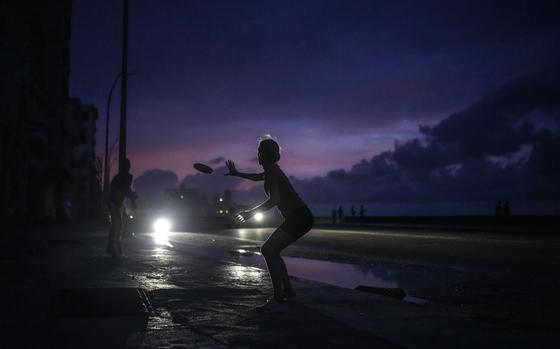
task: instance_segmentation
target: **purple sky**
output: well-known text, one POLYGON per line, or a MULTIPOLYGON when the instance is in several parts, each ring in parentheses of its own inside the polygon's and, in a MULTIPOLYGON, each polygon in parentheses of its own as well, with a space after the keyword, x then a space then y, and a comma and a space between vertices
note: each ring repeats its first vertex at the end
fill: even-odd
MULTIPOLYGON (((323 176, 335 169, 351 170, 353 165, 393 148, 396 141, 402 143, 422 135, 418 125, 434 126, 454 113, 461 111, 512 81, 554 64, 560 60, 560 27, 557 20, 560 13, 555 1, 237 1, 130 0, 130 69, 136 73, 129 79, 129 154, 136 177, 150 169, 172 170, 181 179, 193 173, 192 162, 207 162, 217 157, 232 158, 244 169, 257 168, 253 160, 257 139, 268 132, 278 138, 284 150, 282 165, 286 172, 301 179, 323 176)), ((71 94, 98 106, 100 113, 98 136, 99 153, 103 143, 105 107, 108 91, 120 68, 121 1, 105 0, 93 1, 75 0, 73 5, 71 94)), ((112 109, 112 137, 117 136, 118 96, 117 88, 112 109)))

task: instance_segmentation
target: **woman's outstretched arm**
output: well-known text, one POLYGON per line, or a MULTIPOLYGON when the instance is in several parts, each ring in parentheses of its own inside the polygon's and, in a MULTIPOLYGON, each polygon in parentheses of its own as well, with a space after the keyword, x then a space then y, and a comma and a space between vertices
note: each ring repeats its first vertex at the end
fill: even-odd
POLYGON ((276 183, 272 183, 270 190, 270 195, 268 199, 262 203, 255 207, 251 209, 252 213, 267 211, 276 206, 277 206, 278 202, 279 194, 278 184, 276 183))
POLYGON ((238 171, 235 166, 234 162, 230 160, 226 160, 226 166, 228 167, 229 173, 226 174, 226 176, 236 176, 250 180, 255 181, 260 181, 264 180, 264 173, 243 173, 238 171))
POLYGON ((240 221, 244 221, 249 219, 257 213, 267 211, 276 206, 277 206, 279 198, 279 189, 277 183, 272 183, 270 190, 270 195, 268 199, 262 203, 252 208, 252 209, 240 212, 237 219, 240 221))

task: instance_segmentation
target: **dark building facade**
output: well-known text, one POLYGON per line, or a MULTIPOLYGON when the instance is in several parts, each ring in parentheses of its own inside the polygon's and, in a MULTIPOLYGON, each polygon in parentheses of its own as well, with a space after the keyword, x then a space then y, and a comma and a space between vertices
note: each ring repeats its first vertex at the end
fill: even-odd
POLYGON ((37 221, 87 217, 95 212, 90 203, 98 202, 99 191, 95 163, 95 123, 98 115, 95 107, 81 104, 78 100, 69 98, 71 0, 51 1, 35 1, 23 0, 2 2, 0 8, 0 102, 0 214, 5 217, 27 219, 37 221))

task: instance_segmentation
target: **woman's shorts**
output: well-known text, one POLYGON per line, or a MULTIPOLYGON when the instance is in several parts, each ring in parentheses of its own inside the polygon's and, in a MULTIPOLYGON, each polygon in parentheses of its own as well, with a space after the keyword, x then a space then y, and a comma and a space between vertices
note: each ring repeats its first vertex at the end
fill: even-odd
POLYGON ((279 228, 287 232, 294 240, 298 239, 313 228, 314 220, 313 215, 307 206, 302 206, 290 212, 289 214, 285 216, 285 220, 279 228))

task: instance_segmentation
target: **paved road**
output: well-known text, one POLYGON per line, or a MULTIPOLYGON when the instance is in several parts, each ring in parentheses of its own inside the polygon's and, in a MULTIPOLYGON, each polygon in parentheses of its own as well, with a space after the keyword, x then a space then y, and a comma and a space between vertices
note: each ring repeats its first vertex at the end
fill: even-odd
MULTIPOLYGON (((560 238, 549 235, 539 235, 535 236, 518 234, 514 235, 478 232, 461 233, 457 232, 399 230, 395 229, 378 229, 367 231, 327 229, 314 229, 285 251, 286 255, 323 259, 340 260, 358 263, 371 263, 432 266, 454 269, 493 269, 521 271, 537 269, 541 270, 556 269, 560 266, 560 238)), ((187 232, 172 234, 171 239, 177 242, 200 246, 209 246, 227 249, 243 246, 260 246, 272 232, 272 228, 240 229, 219 230, 201 233, 187 232)))
MULTIPOLYGON (((560 289, 560 281, 557 272, 560 262, 560 238, 549 235, 514 234, 474 232, 455 232, 419 230, 375 229, 368 231, 325 229, 314 229, 284 252, 288 256, 348 263, 363 274, 372 274, 370 279, 377 278, 381 282, 380 286, 397 286, 405 288, 412 295, 454 306, 486 307, 496 306, 510 309, 512 305, 531 308, 537 303, 544 307, 560 308, 560 303, 556 298, 554 290, 560 289)), ((170 234, 170 241, 176 249, 184 249, 188 252, 206 254, 218 258, 227 258, 227 251, 242 249, 256 251, 272 232, 271 228, 218 230, 209 232, 183 232, 170 234)), ((340 274, 353 273, 350 269, 333 268, 325 264, 313 266, 313 270, 306 272, 313 274, 315 280, 329 282, 329 278, 341 278, 340 274)), ((254 264, 254 260, 236 257, 240 263, 254 264)), ((288 268, 294 270, 297 261, 289 261, 288 268)))
MULTIPOLYGON (((260 315, 253 308, 263 302, 271 292, 266 271, 219 259, 228 257, 237 259, 243 264, 245 259, 262 259, 259 255, 241 256, 229 254, 227 249, 246 247, 250 249, 267 236, 269 231, 222 231, 211 233, 182 233, 173 235, 171 241, 176 247, 167 248, 155 245, 150 234, 124 240, 125 258, 112 258, 105 255, 106 229, 87 231, 79 226, 63 230, 14 231, 0 235, 2 286, 0 290, 0 305, 4 315, 0 321, 4 347, 87 348, 255 347, 448 348, 522 348, 547 347, 546 343, 553 343, 559 330, 559 311, 540 298, 540 303, 518 292, 505 305, 486 297, 498 293, 501 299, 512 291, 504 292, 498 287, 484 291, 481 278, 477 277, 479 302, 464 303, 453 310, 449 306, 434 304, 439 290, 446 290, 445 285, 434 283, 432 292, 425 292, 434 303, 420 306, 410 303, 295 279, 298 301, 284 314, 260 315), (145 290, 153 310, 148 316, 130 316, 131 300, 138 300, 138 296, 122 298, 124 289, 141 288, 145 290), (199 258, 195 253, 205 254, 213 258, 199 258)), ((385 281, 393 278, 400 282, 408 282, 414 274, 433 282, 432 276, 444 276, 443 268, 427 267, 428 274, 421 272, 422 266, 377 265, 375 270, 385 281)), ((336 269, 339 278, 361 268, 336 269)), ((319 244, 312 243, 308 250, 320 255, 319 244)), ((332 274, 332 269, 314 270, 318 274, 332 274)), ((450 293, 453 301, 462 295, 450 293)), ((450 270, 451 276, 465 273, 450 270)), ((303 240, 298 246, 304 251, 305 244, 303 240)), ((345 249, 340 249, 340 253, 351 254, 345 249)), ((323 267, 330 262, 326 264, 309 264, 323 267)))

